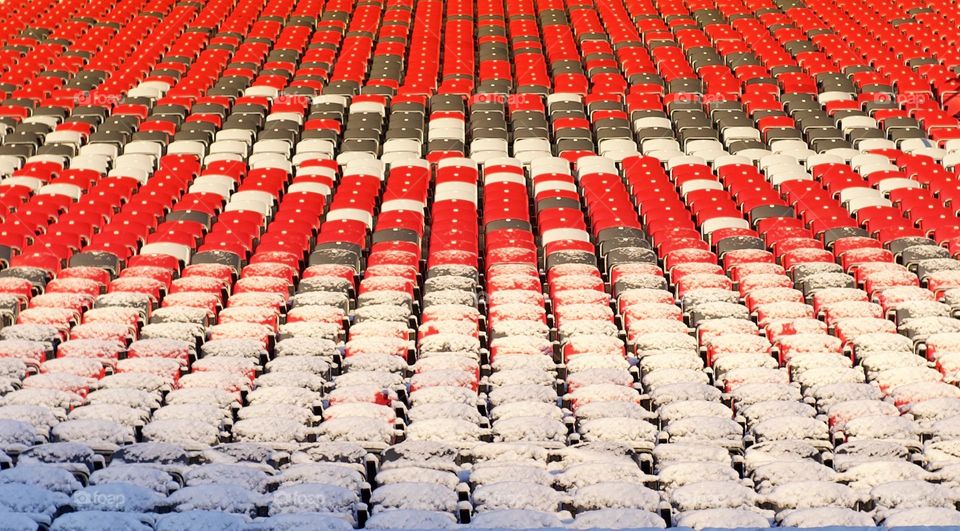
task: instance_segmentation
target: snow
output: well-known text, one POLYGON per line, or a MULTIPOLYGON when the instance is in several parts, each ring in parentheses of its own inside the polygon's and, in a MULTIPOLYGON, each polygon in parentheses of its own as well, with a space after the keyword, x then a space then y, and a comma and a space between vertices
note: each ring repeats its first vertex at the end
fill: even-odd
POLYGON ((356 442, 389 444, 393 438, 393 426, 377 419, 358 417, 343 417, 324 421, 317 431, 318 440, 330 442, 356 442))
POLYGON ((310 408, 314 407, 320 403, 321 399, 320 393, 297 387, 289 386, 275 386, 255 389, 247 395, 248 404, 273 403, 290 404, 310 408))
POLYGON ((955 527, 960 526, 960 512, 954 509, 946 508, 922 507, 897 511, 887 515, 882 524, 890 528, 916 526, 944 526, 955 527))
POLYGON ((674 383, 676 384, 665 385, 658 388, 650 393, 655 403, 661 406, 675 401, 688 400, 718 401, 721 397, 721 391, 715 387, 709 385, 698 383, 674 383))
POLYGON ((660 516, 651 512, 634 509, 607 509, 578 513, 572 527, 579 529, 591 529, 595 528, 618 529, 654 528, 665 528, 666 524, 660 516))
POLYGON ((556 384, 556 374, 532 368, 530 369, 511 369, 498 371, 491 375, 487 380, 490 385, 497 388, 512 385, 525 385, 550 386, 556 384))
POLYGON ((324 463, 304 463, 292 465, 283 469, 281 474, 270 479, 271 483, 275 482, 282 487, 303 484, 323 484, 334 485, 355 492, 359 491, 364 485, 365 480, 361 473, 349 465, 341 463, 324 463))
POLYGON ((653 456, 661 469, 672 463, 681 462, 720 463, 729 466, 732 462, 728 451, 721 447, 707 443, 686 443, 669 443, 657 445, 653 450, 653 456))
POLYGON ((71 472, 64 468, 51 464, 22 464, 16 467, 0 471, 0 484, 25 484, 69 495, 83 486, 77 480, 71 472))
POLYGON ((409 325, 404 322, 398 322, 378 320, 366 320, 361 322, 355 323, 351 326, 349 331, 351 339, 355 339, 377 337, 394 337, 404 339, 408 337, 410 332, 409 325))
POLYGON ((352 519, 342 515, 322 513, 305 512, 299 513, 283 514, 257 520, 247 528, 251 530, 278 531, 308 530, 319 531, 345 531, 353 529, 352 519))
POLYGON ((518 481, 514 480, 480 485, 474 488, 472 497, 475 510, 479 512, 494 510, 523 509, 531 509, 546 512, 554 512, 558 510, 565 497, 550 487, 538 483, 518 481))
POLYGON ((912 420, 908 418, 892 416, 882 416, 876 415, 860 417, 847 423, 844 430, 848 440, 865 439, 883 439, 919 442, 918 428, 912 420))
POLYGON ((212 405, 200 404, 176 404, 163 407, 155 411, 153 417, 153 421, 180 419, 190 419, 201 420, 215 426, 219 426, 226 421, 229 420, 231 415, 225 410, 212 405))
POLYGON ((635 336, 632 340, 638 352, 651 351, 668 350, 697 352, 699 347, 696 338, 688 334, 668 333, 655 333, 651 334, 644 334, 635 336))
POLYGON ((578 512, 606 509, 634 509, 654 512, 658 510, 660 501, 660 496, 658 492, 635 483, 627 482, 605 481, 582 487, 573 491, 571 503, 578 512))
MULTIPOLYGON (((345 359, 344 366, 350 371, 376 371, 399 372, 406 370, 408 366, 406 360, 402 357, 390 354, 378 353, 363 353, 353 355, 345 359)), ((267 366, 269 370, 274 370, 272 364, 280 362, 284 358, 279 358, 270 362, 267 366)))
POLYGON ((796 386, 785 384, 761 383, 752 383, 742 385, 731 391, 731 395, 739 408, 742 408, 755 403, 772 400, 780 400, 797 401, 801 400, 800 391, 796 386))
POLYGON ((602 461, 588 461, 577 464, 569 464, 564 471, 557 476, 557 485, 568 490, 582 488, 599 483, 608 482, 627 482, 640 486, 654 479, 653 477, 645 475, 635 463, 628 459, 617 459, 612 456, 604 456, 602 461))
POLYGON ((41 443, 43 439, 34 426, 26 422, 17 420, 0 420, 0 447, 8 450, 16 448, 23 449, 41 443))
POLYGON ((521 529, 554 528, 562 527, 562 523, 555 514, 536 511, 519 509, 520 510, 507 510, 489 511, 476 514, 471 522, 471 527, 485 529, 521 529))
POLYGON ((68 414, 68 420, 105 419, 113 421, 130 428, 144 425, 149 419, 149 414, 143 410, 109 404, 101 404, 97 405, 89 405, 74 409, 68 414))
POLYGON ((561 422, 549 418, 539 417, 521 416, 495 421, 493 425, 493 436, 495 442, 565 442, 567 435, 567 426, 561 422))
POLYGON ((723 508, 747 508, 752 507, 758 502, 758 497, 753 490, 735 481, 702 481, 685 485, 674 490, 670 494, 671 503, 679 512, 708 509, 723 508))
POLYGON ((490 328, 495 338, 517 336, 531 336, 541 338, 546 338, 550 335, 550 330, 545 323, 537 321, 520 321, 498 320, 490 324, 490 328))
POLYGON ((371 304, 357 308, 354 313, 357 320, 361 322, 369 320, 380 321, 389 321, 401 323, 406 323, 411 315, 408 307, 399 305, 381 304, 371 304))
POLYGON ((478 378, 476 369, 465 370, 456 368, 438 368, 416 373, 410 380, 410 387, 413 389, 438 386, 456 386, 470 388, 476 388, 478 378))
POLYGON ((677 526, 690 527, 697 531, 707 528, 770 528, 770 521, 757 512, 747 509, 723 509, 709 509, 686 512, 677 516, 676 521, 677 526))
POLYGON ((895 481, 879 485, 870 490, 870 496, 878 506, 890 509, 908 509, 926 507, 934 507, 955 508, 957 501, 957 494, 949 487, 920 480, 909 480, 907 481, 895 481))
POLYGON ((581 421, 614 417, 633 419, 651 419, 656 418, 656 414, 648 411, 639 404, 634 402, 610 401, 599 401, 579 406, 576 411, 576 415, 581 421))
MULTIPOLYGON (((82 511, 65 514, 58 517, 51 527, 51 531, 95 531, 103 529, 109 529, 117 531, 149 531, 153 529, 152 524, 153 519, 151 515, 105 511, 82 511)), ((2 520, 7 524, 7 516, 3 516, 2 520)))
POLYGON ((579 431, 585 441, 612 441, 634 445, 651 444, 655 442, 658 432, 656 426, 644 420, 620 417, 610 417, 606 418, 580 421, 579 431))
POLYGON ((793 481, 773 487, 765 496, 765 500, 778 512, 796 509, 804 509, 822 507, 840 507, 853 508, 863 498, 847 486, 827 481, 793 481))
POLYGON ((5 395, 0 398, 0 407, 14 405, 36 405, 45 406, 52 409, 56 409, 65 410, 82 405, 84 401, 81 396, 73 393, 52 389, 33 388, 35 389, 22 389, 5 395))
POLYGON ((323 376, 330 372, 330 363, 326 360, 317 357, 292 355, 275 358, 266 364, 266 371, 276 373, 301 372, 310 373, 323 376))
POLYGON ((854 489, 861 490, 869 490, 876 486, 893 481, 910 480, 927 480, 929 475, 924 469, 917 465, 909 462, 878 460, 855 465, 842 474, 841 479, 854 489))
POLYGON ((800 459, 796 457, 790 460, 771 460, 753 468, 752 477, 759 493, 769 492, 779 486, 796 482, 834 482, 838 478, 835 471, 821 464, 809 459, 800 459))
POLYGON ((163 496, 150 489, 132 484, 122 483, 100 483, 74 492, 71 498, 71 504, 76 510, 85 511, 153 512, 165 504, 163 496))
POLYGON ((378 472, 376 480, 379 485, 385 485, 410 482, 419 483, 430 483, 440 485, 449 489, 456 489, 460 481, 458 476, 452 472, 414 466, 403 466, 392 468, 378 472))
POLYGON ((187 419, 171 419, 167 420, 154 420, 143 428, 143 437, 146 441, 206 446, 218 444, 221 435, 220 430, 215 426, 201 420, 187 419))
POLYGON ((474 423, 460 419, 446 419, 423 420, 410 424, 407 428, 407 437, 411 440, 437 441, 458 443, 473 442, 478 442, 484 431, 474 423))
POLYGON ((399 509, 392 509, 379 512, 368 519, 364 528, 369 529, 447 529, 456 527, 456 520, 451 514, 442 512, 399 509))
POLYGON ((306 483, 278 488, 273 494, 269 510, 271 516, 281 514, 300 512, 352 513, 359 500, 355 493, 345 488, 332 485, 306 483))
POLYGON ((151 490, 165 496, 170 492, 180 487, 179 483, 173 480, 170 474, 155 466, 143 464, 114 464, 96 471, 90 475, 89 485, 96 485, 114 483, 121 483, 137 485, 151 490))
POLYGON ((475 407, 478 402, 478 397, 475 391, 459 387, 445 386, 421 389, 411 392, 409 396, 410 402, 413 407, 418 407, 425 404, 448 403, 459 403, 475 407))
POLYGON ((666 431, 669 435, 672 442, 700 441, 713 441, 717 443, 728 445, 740 445, 743 433, 741 426, 732 420, 713 417, 703 417, 693 416, 677 420, 666 426, 666 431))
POLYGON ((799 509, 788 513, 781 521, 781 526, 805 528, 832 526, 859 526, 872 527, 876 524, 868 514, 855 511, 851 509, 836 507, 818 507, 820 508, 799 509))
POLYGON ((747 469, 752 472, 765 465, 780 462, 787 462, 809 460, 816 460, 821 453, 811 443, 803 441, 774 441, 753 445, 747 448, 743 459, 747 469))
POLYGON ((295 420, 272 417, 258 417, 238 421, 233 425, 232 432, 236 440, 246 442, 271 443, 301 442, 305 441, 308 435, 308 431, 303 424, 295 420))
POLYGON ((374 514, 391 509, 407 509, 453 513, 457 508, 458 497, 455 491, 437 484, 431 483, 401 482, 378 487, 373 491, 370 501, 374 514))
POLYGON ((203 485, 185 487, 173 493, 167 498, 167 502, 178 512, 197 511, 218 511, 249 516, 256 514, 257 506, 263 504, 267 501, 263 496, 238 485, 216 484, 205 484, 203 485))
POLYGON ((691 461, 675 461, 660 467, 658 475, 659 484, 666 493, 680 487, 702 481, 739 481, 739 474, 726 463, 691 461))
POLYGON ((69 496, 62 493, 49 491, 39 487, 18 483, 8 483, 0 485, 0 513, 10 512, 15 513, 30 513, 44 516, 48 518, 70 502, 69 496))
POLYGON ((752 427, 751 431, 759 442, 790 440, 808 440, 821 441, 829 439, 829 429, 825 422, 805 416, 779 416, 759 422, 752 427))
POLYGON ((548 452, 538 445, 521 443, 489 443, 483 445, 475 446, 471 451, 475 463, 479 464, 484 463, 533 463, 539 466, 545 465, 548 457, 548 452))
POLYGON ((264 374, 256 378, 253 383, 258 388, 269 388, 287 386, 303 387, 312 391, 321 392, 325 389, 327 383, 325 379, 315 374, 288 371, 286 372, 273 372, 264 374))
POLYGON ((239 420, 259 418, 275 418, 281 420, 292 420, 301 425, 311 424, 315 418, 312 411, 307 408, 292 405, 282 404, 261 404, 250 406, 240 409, 237 414, 239 420))
POLYGON ((247 520, 240 515, 214 511, 189 511, 162 515, 156 520, 155 531, 201 531, 213 529, 220 531, 243 531, 247 525, 247 520))
POLYGON ((816 408, 801 402, 776 400, 772 401, 757 402, 743 409, 739 412, 747 421, 749 426, 766 420, 784 416, 799 417, 814 417, 817 413, 816 408))
POLYGON ((172 444, 162 443, 141 443, 126 446, 114 454, 112 458, 112 463, 120 462, 125 463, 150 463, 158 465, 179 465, 187 463, 188 457, 185 451, 181 448, 172 444))

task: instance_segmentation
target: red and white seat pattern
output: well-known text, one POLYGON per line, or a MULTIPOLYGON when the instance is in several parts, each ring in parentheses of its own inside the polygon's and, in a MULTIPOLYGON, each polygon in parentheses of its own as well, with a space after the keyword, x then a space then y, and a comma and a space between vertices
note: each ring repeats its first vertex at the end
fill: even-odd
POLYGON ((11 0, 0 15, 0 511, 10 529, 573 528, 960 527, 960 96, 957 5, 941 0, 328 0, 11 0))

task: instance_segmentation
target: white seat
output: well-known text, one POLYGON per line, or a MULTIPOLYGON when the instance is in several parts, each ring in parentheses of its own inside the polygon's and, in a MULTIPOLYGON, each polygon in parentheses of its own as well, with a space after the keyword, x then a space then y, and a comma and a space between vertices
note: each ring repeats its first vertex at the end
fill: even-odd
POLYGON ((350 114, 357 113, 378 113, 382 116, 386 116, 386 109, 384 105, 378 102, 366 101, 360 102, 353 102, 350 104, 349 111, 350 114))
POLYGON ((808 146, 804 141, 797 139, 791 139, 777 139, 773 140, 769 143, 772 152, 775 154, 787 154, 793 152, 804 150, 805 151, 809 150, 808 146))
POLYGON ((570 163, 565 159, 558 157, 544 157, 530 162, 530 175, 535 178, 540 175, 555 173, 570 174, 570 163))
POLYGON ((114 160, 114 168, 126 168, 131 167, 136 168, 140 168, 151 171, 155 168, 156 159, 154 156, 146 154, 131 154, 125 153, 114 160))
POLYGON ((484 164, 491 160, 502 158, 507 154, 506 151, 492 150, 475 151, 471 150, 470 155, 471 159, 479 164, 484 164))
MULTIPOLYGON (((466 168, 474 170, 478 169, 477 163, 471 159, 466 157, 451 157, 439 161, 437 164, 437 169, 452 168, 466 168)), ((559 159, 565 161, 565 159, 559 159)))
POLYGON ((496 138, 484 138, 471 141, 470 146, 470 152, 479 151, 500 151, 506 153, 508 149, 508 143, 506 139, 496 138))
POLYGON ((252 211, 267 217, 271 215, 272 209, 265 206, 262 202, 255 200, 251 200, 240 200, 230 201, 225 207, 225 211, 229 212, 236 211, 252 211))
POLYGON ((424 203, 415 200, 403 199, 394 199, 392 200, 384 201, 381 206, 381 212, 406 211, 414 211, 423 214, 426 206, 424 203))
POLYGON ((209 148, 209 154, 226 153, 231 153, 246 157, 249 153, 249 145, 243 141, 233 140, 220 140, 212 143, 209 148))
POLYGON ((417 169, 426 170, 430 171, 431 167, 429 161, 418 157, 411 157, 398 163, 394 163, 389 169, 401 171, 405 168, 409 171, 403 176, 409 177, 413 176, 412 170, 417 169))
POLYGON ((596 173, 608 173, 617 174, 618 170, 615 162, 607 158, 598 156, 587 156, 580 159, 577 164, 576 174, 579 176, 596 173))
POLYGON ((495 172, 484 175, 483 180, 484 185, 503 182, 510 183, 515 183, 523 185, 526 185, 526 180, 523 175, 511 172, 495 172))
POLYGON ((419 140, 413 139, 390 139, 383 143, 382 150, 384 154, 391 153, 411 153, 417 158, 422 151, 422 144, 419 140))
POLYGON ((366 224, 368 228, 372 229, 373 223, 373 218, 372 214, 364 210, 348 208, 338 208, 329 211, 327 214, 327 221, 351 220, 360 221, 366 224))
POLYGON ((141 247, 139 254, 144 255, 157 254, 173 256, 183 263, 189 263, 190 258, 192 251, 188 246, 175 243, 165 242, 148 244, 141 247))
POLYGON ((78 146, 83 143, 83 136, 81 133, 73 131, 55 131, 47 134, 44 138, 44 145, 59 144, 70 144, 76 146, 78 146))
POLYGON ((886 171, 898 171, 898 167, 888 162, 884 162, 886 163, 871 164, 860 166, 857 171, 862 176, 866 177, 874 173, 886 171))
POLYGON ((899 149, 908 153, 912 153, 919 149, 935 146, 933 142, 926 138, 910 138, 899 141, 899 149))
POLYGON ((826 91, 828 92, 823 92, 818 95, 818 103, 823 105, 829 102, 838 101, 847 101, 855 99, 855 94, 843 91, 826 91))
POLYGON ((273 87, 262 85, 254 85, 245 89, 243 93, 245 97, 264 97, 272 99, 276 98, 279 94, 279 89, 273 87))
POLYGON ((863 153, 853 157, 850 161, 850 164, 853 169, 856 170, 863 166, 889 163, 889 159, 883 155, 866 153, 863 153))
POLYGON ((705 179, 693 179, 684 182, 680 188, 680 193, 682 197, 686 197, 690 192, 702 190, 723 190, 723 187, 721 183, 715 180, 705 179))
POLYGON ((443 127, 435 128, 431 125, 428 131, 428 140, 449 139, 465 142, 466 138, 466 133, 463 127, 443 127))
POLYGON ((721 152, 724 148, 723 144, 718 140, 704 139, 695 139, 687 142, 685 146, 685 152, 689 155, 699 156, 698 152, 710 152, 720 150, 721 152))
POLYGON ((852 158, 860 154, 860 151, 850 148, 833 148, 828 150, 823 153, 833 155, 841 158, 845 162, 850 162, 852 158))
POLYGON ((645 152, 644 154, 651 157, 655 158, 662 163, 666 162, 673 158, 677 157, 684 156, 684 153, 678 149, 660 149, 656 150, 653 150, 649 152, 645 152))
POLYGON ((812 169, 820 165, 827 164, 845 164, 844 159, 835 155, 825 154, 818 154, 809 158, 808 158, 805 164, 808 169, 812 169))
POLYGON ((59 118, 55 116, 45 115, 36 115, 34 116, 30 116, 23 119, 22 123, 27 124, 38 124, 45 125, 51 129, 52 132, 61 122, 59 118))
POLYGON ((943 148, 950 152, 956 151, 960 151, 960 139, 948 139, 943 144, 943 148))
POLYGON ((715 150, 711 151, 700 151, 695 154, 703 159, 712 166, 715 164, 715 161, 722 158, 730 155, 727 151, 721 150, 715 150))
POLYGON ((465 128, 465 122, 463 119, 449 117, 430 119, 428 124, 430 131, 437 130, 451 129, 463 132, 465 128))
POLYGON ((737 152, 737 156, 738 155, 745 157, 756 163, 765 156, 773 153, 767 149, 753 148, 751 149, 747 149, 737 152))
POLYGON ((129 167, 114 168, 107 173, 108 177, 129 177, 137 179, 140 184, 145 184, 150 174, 150 170, 144 167, 129 166, 129 167))
POLYGON ((58 183, 56 184, 48 184, 43 186, 36 191, 36 195, 61 195, 69 197, 75 201, 79 200, 83 193, 83 189, 76 185, 67 183, 58 183))
POLYGON ((313 104, 327 103, 331 103, 345 107, 349 102, 348 98, 344 96, 328 94, 329 95, 317 95, 312 97, 311 102, 313 104))
POLYGON ((724 143, 728 145, 733 141, 744 140, 750 140, 761 141, 761 134, 758 129, 751 127, 727 127, 721 133, 724 143))
POLYGON ((149 155, 155 158, 159 158, 163 153, 163 147, 160 143, 148 141, 132 141, 123 146, 123 155, 134 154, 138 154, 149 155))
POLYGON ((95 171, 102 174, 106 174, 110 166, 110 159, 104 156, 84 155, 79 155, 70 159, 69 165, 71 169, 87 169, 95 171))
POLYGON ((868 138, 857 141, 855 144, 857 149, 861 151, 868 151, 884 149, 896 149, 896 143, 890 140, 879 138, 868 138))
POLYGON ((538 195, 543 192, 550 191, 559 191, 578 192, 577 185, 572 182, 553 179, 554 180, 538 181, 534 183, 534 196, 538 195))
POLYGON ((401 163, 412 158, 418 158, 420 154, 419 152, 399 151, 394 152, 384 152, 379 159, 388 165, 397 163, 401 163))
POLYGON ((574 228, 557 228, 544 231, 541 237, 542 244, 545 245, 557 241, 570 240, 588 242, 590 241, 590 234, 583 230, 574 228))
POLYGON ((558 103, 574 102, 578 103, 582 101, 581 95, 574 93, 554 93, 547 96, 547 100, 548 112, 552 110, 552 106, 558 103))
POLYGON ((673 124, 669 118, 663 117, 644 117, 633 121, 634 131, 636 131, 642 128, 663 128, 672 129, 673 124))
POLYGON ((960 151, 956 151, 952 152, 948 152, 944 157, 941 162, 944 167, 950 169, 960 165, 960 151))
POLYGON ((198 141, 192 141, 183 140, 179 141, 174 141, 167 146, 167 154, 174 155, 174 154, 189 155, 195 156, 198 160, 202 160, 206 152, 206 145, 198 141))
POLYGON ((275 112, 267 115, 265 119, 265 124, 274 121, 292 121, 296 122, 301 125, 303 124, 303 115, 298 113, 292 112, 275 112))
POLYGON ((0 176, 8 176, 18 169, 22 166, 22 160, 16 156, 5 155, 0 157, 0 176))
POLYGON ((233 153, 217 153, 206 155, 203 159, 203 164, 207 165, 214 162, 227 161, 235 161, 240 162, 244 161, 244 157, 240 155, 233 153))
POLYGON ((335 151, 335 143, 329 140, 321 139, 306 139, 297 143, 295 150, 296 154, 311 153, 319 153, 328 154, 332 156, 335 151))
POLYGON ((272 153, 260 153, 251 155, 248 161, 248 165, 250 169, 271 168, 277 168, 285 170, 288 173, 292 173, 292 162, 286 157, 280 154, 272 153))
POLYGON ((876 184, 877 188, 881 193, 886 194, 893 190, 911 188, 922 188, 922 186, 919 182, 905 178, 888 178, 881 180, 876 184))
POLYGON ((870 196, 865 195, 852 198, 846 201, 846 208, 851 214, 855 214, 859 209, 867 207, 878 206, 892 206, 892 202, 884 197, 870 196))
POLYGON ((841 203, 845 203, 853 199, 858 198, 870 197, 875 198, 882 199, 883 197, 882 193, 875 189, 864 186, 853 186, 842 189, 839 193, 839 199, 841 203))
POLYGON ((276 198, 274 196, 267 192, 259 190, 244 190, 242 191, 238 191, 232 194, 229 199, 228 204, 241 201, 254 201, 263 205, 263 211, 266 212, 265 216, 271 212, 276 202, 276 198))
POLYGON ((337 181, 337 172, 335 169, 325 166, 304 166, 306 167, 297 166, 295 172, 296 176, 322 176, 330 179, 331 183, 337 181))
POLYGON ((112 144, 104 143, 92 143, 80 147, 78 155, 82 156, 84 155, 103 156, 107 157, 111 160, 115 159, 119 154, 119 150, 118 147, 112 144))
POLYGON ((313 193, 325 196, 329 196, 331 193, 330 187, 322 183, 316 182, 298 182, 290 185, 287 189, 287 193, 297 193, 301 192, 306 193, 313 193))
POLYGON ((0 181, 0 185, 7 186, 24 186, 31 189, 32 192, 36 192, 45 184, 41 179, 33 177, 20 176, 18 177, 9 177, 0 181))
POLYGON ((845 134, 855 129, 875 129, 879 127, 875 119, 865 116, 849 116, 844 118, 840 119, 840 128, 845 134))
POLYGON ((668 160, 666 166, 668 171, 671 171, 677 167, 683 165, 699 165, 706 166, 706 161, 700 157, 685 155, 668 160))
POLYGON ((436 201, 445 200, 464 200, 469 201, 476 205, 478 201, 478 193, 476 185, 464 182, 443 182, 436 185, 434 197, 436 201))
POLYGON ((926 156, 938 161, 942 160, 947 153, 947 151, 936 147, 925 147, 914 150, 912 154, 920 156, 926 156))
POLYGON ((237 183, 233 178, 225 175, 220 175, 210 174, 199 176, 194 180, 189 189, 190 192, 204 192, 215 193, 227 199, 235 188, 237 183))
POLYGON ((243 129, 226 129, 218 131, 215 136, 215 141, 228 141, 233 140, 245 142, 248 146, 253 144, 255 135, 254 131, 243 129))
POLYGON ((284 140, 259 140, 252 145, 252 154, 279 154, 289 158, 292 147, 290 143, 284 140))
POLYGON ((372 175, 377 177, 382 181, 384 178, 386 169, 384 163, 376 159, 365 159, 352 162, 344 166, 341 171, 343 176, 356 175, 372 175))
POLYGON ((551 146, 549 140, 542 138, 526 138, 524 139, 519 139, 514 141, 513 150, 515 154, 527 151, 546 152, 551 152, 551 146))
POLYGON ((752 161, 748 158, 735 155, 728 154, 724 156, 714 159, 712 166, 716 169, 731 165, 752 165, 752 161))
POLYGON ((758 165, 761 171, 765 171, 770 167, 788 164, 791 165, 800 165, 796 158, 789 155, 781 154, 772 154, 761 158, 758 165))
POLYGON ((309 153, 303 153, 295 155, 292 157, 291 161, 294 166, 302 165, 305 162, 313 160, 329 160, 333 159, 333 153, 328 153, 311 152, 309 153))
POLYGON ((63 155, 44 154, 34 155, 26 159, 25 164, 42 163, 53 163, 58 165, 62 168, 67 167, 68 157, 62 156, 63 155))
POLYGON ((613 139, 609 140, 600 141, 600 145, 606 147, 600 147, 600 154, 605 157, 619 163, 628 158, 639 155, 639 151, 634 144, 630 143, 630 145, 625 144, 622 146, 611 146, 604 143, 619 142, 629 142, 631 141, 618 140, 613 139))
POLYGON ((717 217, 704 220, 701 225, 701 233, 705 236, 719 229, 728 228, 740 228, 747 229, 751 228, 749 222, 745 219, 737 217, 717 217))
POLYGON ((651 139, 645 140, 641 142, 641 152, 646 155, 648 155, 654 151, 662 151, 667 150, 669 151, 680 152, 680 144, 675 139, 669 138, 655 138, 651 139))
POLYGON ((789 169, 779 170, 772 175, 768 176, 768 180, 770 184, 776 187, 786 182, 793 181, 810 181, 814 180, 812 175, 801 168, 797 169, 789 169))

